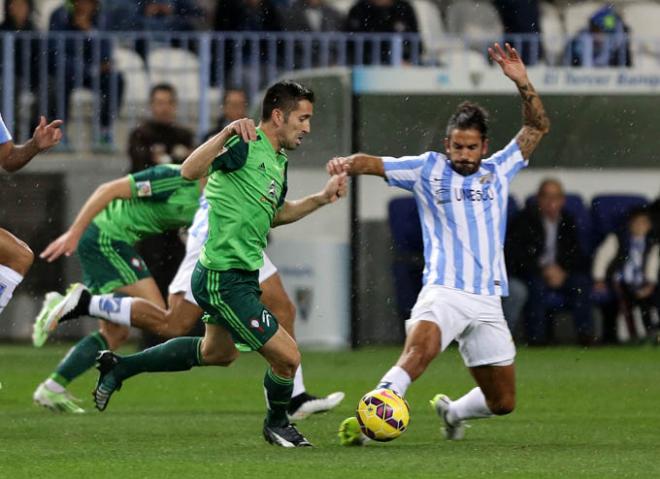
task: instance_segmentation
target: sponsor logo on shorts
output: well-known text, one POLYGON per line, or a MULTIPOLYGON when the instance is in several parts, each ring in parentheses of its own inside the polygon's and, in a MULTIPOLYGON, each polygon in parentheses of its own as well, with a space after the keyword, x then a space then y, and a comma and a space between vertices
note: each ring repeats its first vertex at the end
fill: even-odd
POLYGON ((272 318, 272 315, 266 310, 265 309, 262 313, 261 321, 267 325, 267 327, 270 327, 270 323, 272 318))
POLYGON ((152 195, 152 190, 150 181, 137 181, 136 184, 137 196, 140 197, 147 197, 152 195))
POLYGON ((263 333, 264 332, 264 328, 261 325, 258 319, 254 318, 252 319, 251 319, 249 323, 251 328, 263 333))

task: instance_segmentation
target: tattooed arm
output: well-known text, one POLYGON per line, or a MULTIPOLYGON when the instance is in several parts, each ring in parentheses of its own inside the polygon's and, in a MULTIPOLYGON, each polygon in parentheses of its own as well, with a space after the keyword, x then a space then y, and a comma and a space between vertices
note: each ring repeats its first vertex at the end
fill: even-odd
POLYGON ((525 67, 516 50, 509 45, 505 44, 506 52, 496 43, 493 48, 489 48, 490 57, 501 66, 503 73, 512 80, 518 88, 523 104, 523 126, 516 136, 516 140, 524 158, 528 159, 539 143, 542 137, 549 132, 550 122, 539 96, 527 76, 525 67))

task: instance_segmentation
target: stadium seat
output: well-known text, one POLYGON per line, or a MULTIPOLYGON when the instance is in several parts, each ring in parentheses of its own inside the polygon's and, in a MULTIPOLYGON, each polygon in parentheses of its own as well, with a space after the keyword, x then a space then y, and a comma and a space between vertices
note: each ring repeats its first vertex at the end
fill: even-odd
POLYGON ((144 62, 140 56, 135 51, 125 48, 119 48, 113 49, 113 54, 115 65, 118 71, 122 73, 124 80, 124 98, 122 104, 122 116, 136 116, 139 111, 148 102, 149 88, 149 82, 144 62))
POLYGON ((49 26, 50 18, 53 12, 58 8, 64 5, 64 0, 42 0, 37 4, 35 9, 38 14, 36 24, 37 29, 41 31, 49 31, 49 26))
POLYGON ((584 2, 568 4, 564 10, 564 22, 566 34, 569 39, 573 37, 581 30, 588 26, 589 19, 597 10, 603 6, 604 3, 592 1, 586 1, 584 2))
POLYGON ((624 21, 629 26, 634 38, 635 51, 632 53, 643 52, 650 53, 660 58, 660 45, 657 40, 658 32, 658 25, 660 25, 660 4, 656 2, 643 1, 623 5, 621 10, 624 21))
POLYGON ((446 15, 447 31, 450 33, 465 36, 468 47, 476 50, 485 52, 487 45, 497 40, 500 40, 503 33, 503 29, 499 15, 491 3, 483 2, 479 3, 471 0, 458 0, 447 7, 446 15))
POLYGON ((598 245, 603 240, 607 234, 614 232, 619 233, 624 225, 628 212, 634 208, 644 206, 648 204, 647 198, 641 195, 632 194, 630 195, 598 195, 593 197, 591 205, 592 217, 594 236, 594 245, 598 245))
POLYGON ((546 60, 549 65, 556 65, 564 48, 566 41, 564 29, 559 10, 555 5, 545 1, 540 3, 540 14, 541 32, 546 60))
POLYGON ((147 61, 149 78, 152 85, 157 83, 166 82, 171 84, 176 88, 179 100, 183 102, 197 102, 199 98, 200 87, 199 66, 198 58, 192 53, 186 50, 175 48, 166 48, 162 47, 149 51, 147 61))
POLYGON ((345 16, 347 15, 351 8, 356 2, 358 0, 331 0, 330 5, 336 9, 345 16))
POLYGON ((428 0, 414 0, 412 3, 418 23, 420 33, 424 47, 426 58, 432 61, 438 59, 444 45, 443 38, 445 34, 440 11, 435 3, 428 0))
POLYGON ((411 197, 399 197, 391 200, 388 205, 388 218, 393 247, 393 260, 392 269, 398 310, 401 319, 407 319, 421 289, 423 265, 423 246, 421 229, 415 199, 411 197))

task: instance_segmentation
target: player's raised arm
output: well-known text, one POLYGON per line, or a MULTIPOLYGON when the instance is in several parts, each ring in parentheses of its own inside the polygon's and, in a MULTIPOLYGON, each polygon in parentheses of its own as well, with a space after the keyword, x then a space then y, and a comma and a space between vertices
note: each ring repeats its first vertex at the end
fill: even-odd
POLYGON ((99 186, 88 199, 81 209, 73 223, 67 231, 48 245, 44 251, 40 254, 41 258, 49 262, 54 261, 62 255, 69 256, 75 252, 79 241, 83 233, 92 221, 109 203, 115 199, 121 198, 128 199, 132 197, 131 181, 129 176, 105 183, 99 186))
POLYGON ((19 170, 24 166, 35 156, 41 152, 49 149, 59 143, 62 137, 62 133, 60 128, 63 123, 62 120, 55 120, 47 125, 45 117, 41 116, 39 125, 36 128, 32 138, 22 145, 16 145, 10 141, 0 145, 0 166, 8 172, 13 172, 19 170))
POLYGON ((193 151, 184 162, 182 166, 181 173, 184 178, 191 180, 199 179, 207 175, 212 162, 216 158, 222 153, 225 145, 230 138, 235 135, 239 135, 246 143, 257 139, 255 123, 250 119, 244 118, 232 122, 217 134, 212 137, 193 151))
POLYGON ((544 135, 549 132, 550 122, 540 98, 538 94, 529 80, 525 66, 516 50, 506 42, 504 51, 496 42, 493 47, 488 50, 491 57, 502 69, 503 73, 515 83, 520 93, 523 103, 523 127, 515 137, 524 159, 528 159, 544 135))
POLYGON ((284 203, 277 213, 273 221, 272 227, 292 223, 301 219, 323 206, 335 202, 340 198, 346 196, 348 183, 346 173, 342 172, 331 176, 323 190, 317 193, 298 200, 286 201, 284 203))
POLYGON ((383 160, 381 157, 374 156, 360 153, 356 153, 347 157, 336 157, 329 161, 326 166, 327 172, 331 175, 339 174, 343 172, 351 176, 362 175, 372 175, 385 177, 385 170, 383 160))

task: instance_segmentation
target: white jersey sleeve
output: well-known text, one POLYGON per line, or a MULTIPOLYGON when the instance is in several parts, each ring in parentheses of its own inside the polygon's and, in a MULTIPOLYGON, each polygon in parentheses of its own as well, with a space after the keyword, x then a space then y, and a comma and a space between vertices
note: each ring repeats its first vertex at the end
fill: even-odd
POLYGON ((414 186, 419 179, 421 175, 422 168, 431 153, 427 152, 417 156, 406 156, 398 158, 390 157, 382 157, 385 173, 385 178, 389 185, 398 187, 412 192, 414 186))
POLYGON ((515 138, 509 142, 505 148, 495 153, 490 157, 484 160, 483 163, 489 164, 495 164, 498 174, 505 177, 510 182, 517 173, 522 169, 528 166, 528 160, 525 159, 522 154, 515 138))
POLYGON ((12 141, 12 137, 7 128, 3 120, 1 114, 0 116, 0 144, 3 144, 12 141))

